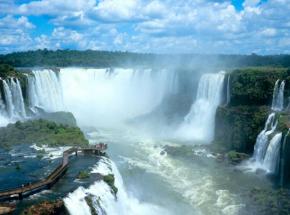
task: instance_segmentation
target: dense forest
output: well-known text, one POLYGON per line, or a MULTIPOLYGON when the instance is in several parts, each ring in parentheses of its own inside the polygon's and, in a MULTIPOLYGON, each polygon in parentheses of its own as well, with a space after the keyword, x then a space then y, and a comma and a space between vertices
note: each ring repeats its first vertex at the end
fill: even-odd
POLYGON ((94 51, 92 50, 81 51, 71 50, 59 50, 53 51, 45 49, 43 50, 21 52, 17 52, 4 55, 0 55, 0 64, 8 64, 17 67, 53 66, 63 67, 68 66, 109 67, 122 66, 120 67, 135 66, 180 66, 184 67, 201 66, 226 67, 246 67, 261 66, 290 67, 290 55, 274 55, 262 56, 254 54, 248 55, 206 55, 186 54, 174 55, 137 53, 127 52, 94 51))

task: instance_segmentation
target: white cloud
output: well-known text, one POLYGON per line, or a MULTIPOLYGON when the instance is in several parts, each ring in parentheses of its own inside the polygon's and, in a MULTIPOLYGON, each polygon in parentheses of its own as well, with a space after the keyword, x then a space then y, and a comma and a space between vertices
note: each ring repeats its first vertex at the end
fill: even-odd
POLYGON ((28 21, 27 17, 23 16, 16 18, 12 17, 14 16, 8 15, 0 19, 0 28, 3 29, 15 29, 13 30, 20 29, 24 30, 27 29, 31 29, 35 27, 33 24, 28 21))
POLYGON ((95 16, 98 17, 103 20, 108 21, 114 21, 112 22, 118 21, 116 22, 123 21, 127 21, 137 17, 139 13, 137 13, 140 9, 141 1, 137 0, 121 0, 123 1, 117 0, 101 0, 98 4, 94 9, 95 16))
POLYGON ((14 18, 13 16, 9 15, 6 16, 0 19, 0 27, 1 31, 0 44, 0 50, 3 50, 4 52, 8 50, 13 51, 18 46, 19 49, 23 49, 28 48, 30 43, 32 40, 31 35, 30 37, 29 31, 35 27, 33 24, 28 21, 27 17, 22 16, 18 18, 14 18))
POLYGON ((95 0, 60 0, 41 0, 39 1, 31 1, 30 3, 22 4, 17 8, 19 9, 15 12, 18 13, 23 14, 44 15, 56 15, 70 14, 75 12, 84 11, 91 9, 95 4, 95 0))
POLYGON ((0 42, 0 48, 5 48, 19 45, 19 49, 23 49, 23 45, 19 44, 18 41, 28 41, 29 47, 66 48, 70 47, 78 49, 98 49, 167 52, 183 52, 197 52, 250 53, 255 51, 271 53, 276 52, 290 52, 290 45, 288 41, 290 37, 290 16, 290 0, 245 0, 243 4, 244 8, 240 11, 236 10, 229 0, 108 0, 77 0, 73 1, 69 0, 35 0, 17 6, 12 0, 0 0, 0 8, 5 15, 0 21, 0 28, 2 35, 0 42), (36 16, 49 15, 49 23, 53 25, 54 29, 51 34, 42 35, 38 31, 38 36, 32 37, 30 32, 39 30, 24 15, 32 15, 36 16))
POLYGON ((260 0, 245 0, 243 4, 244 7, 253 7, 257 5, 262 1, 260 0))
POLYGON ((275 36, 277 34, 277 30, 273 28, 267 28, 263 30, 262 29, 261 34, 262 36, 271 37, 275 36))

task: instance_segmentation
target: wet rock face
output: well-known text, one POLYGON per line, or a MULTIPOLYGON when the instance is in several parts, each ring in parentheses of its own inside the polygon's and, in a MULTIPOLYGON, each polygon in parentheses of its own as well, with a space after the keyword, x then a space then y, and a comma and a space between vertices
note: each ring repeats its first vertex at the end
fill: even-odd
POLYGON ((267 190, 259 188, 255 188, 250 191, 249 196, 249 201, 247 205, 248 206, 254 210, 255 214, 268 215, 275 215, 273 214, 282 215, 286 215, 290 214, 290 199, 289 190, 284 189, 274 190, 267 190))
POLYGON ((58 215, 60 214, 64 215, 68 215, 68 213, 65 208, 64 203, 62 200, 57 200, 55 201, 45 201, 39 204, 34 205, 26 209, 22 212, 22 215, 58 215))
POLYGON ((216 114, 215 137, 215 142, 225 147, 229 150, 235 150, 240 152, 251 153, 253 152, 254 147, 258 133, 262 130, 263 127, 268 114, 270 110, 268 106, 237 106, 233 107, 218 107, 216 114))
POLYGON ((226 156, 226 157, 228 161, 229 162, 233 164, 237 164, 243 162, 241 161, 245 160, 249 158, 249 155, 244 153, 240 153, 235 151, 231 151, 227 153, 226 156))

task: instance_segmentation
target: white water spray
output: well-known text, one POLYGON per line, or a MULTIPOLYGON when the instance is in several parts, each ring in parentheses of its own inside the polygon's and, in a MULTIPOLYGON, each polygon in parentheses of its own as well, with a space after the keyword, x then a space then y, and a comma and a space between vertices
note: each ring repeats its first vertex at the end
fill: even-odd
POLYGON ((71 193, 64 199, 65 205, 71 215, 91 215, 90 208, 85 199, 87 197, 91 198, 95 212, 102 215, 145 215, 150 214, 154 215, 163 214, 165 215, 170 213, 169 212, 155 205, 150 204, 138 201, 134 196, 128 194, 124 186, 122 178, 117 168, 113 162, 106 158, 102 158, 95 167, 92 171, 92 173, 98 173, 103 175, 114 174, 115 180, 115 184, 118 189, 117 195, 115 196, 111 188, 108 184, 101 180, 96 182, 87 189, 80 187, 78 189, 71 193))
POLYGON ((60 70, 60 79, 63 87, 64 101, 67 107, 76 117, 81 125, 93 125, 109 126, 116 125, 127 120, 147 113, 153 110, 156 106, 160 104, 164 97, 175 92, 177 87, 174 73, 169 71, 163 70, 158 71, 146 70, 123 69, 117 68, 113 70, 103 69, 67 68, 66 68, 60 70))

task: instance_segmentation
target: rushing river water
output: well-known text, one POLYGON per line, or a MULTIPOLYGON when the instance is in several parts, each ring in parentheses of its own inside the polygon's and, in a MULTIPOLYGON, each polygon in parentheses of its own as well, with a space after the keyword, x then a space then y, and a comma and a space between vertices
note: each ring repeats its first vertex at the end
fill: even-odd
MULTIPOLYGON (((250 173, 245 173, 238 170, 231 166, 218 162, 215 156, 202 147, 195 147, 186 154, 180 154, 174 155, 164 152, 164 146, 180 146, 180 143, 156 139, 141 134, 131 129, 126 128, 118 130, 101 130, 89 133, 91 140, 102 140, 109 143, 109 152, 110 156, 117 166, 122 176, 128 194, 141 201, 141 204, 152 204, 165 210, 164 214, 250 214, 250 209, 245 206, 247 199, 248 192, 255 187, 266 188, 271 186, 269 182, 262 177, 258 177, 250 173)), ((136 208, 135 214, 144 214, 136 208)), ((152 209, 151 213, 144 213, 147 214, 156 214, 152 209)))
MULTIPOLYGON (((218 106, 227 102, 223 95, 225 87, 225 72, 202 75, 195 93, 189 93, 187 100, 193 102, 187 113, 174 126, 161 122, 157 116, 154 122, 148 122, 144 125, 144 116, 153 111, 167 98, 171 96, 180 96, 182 85, 176 73, 163 70, 158 71, 125 69, 103 69, 63 68, 58 74, 50 70, 35 70, 29 80, 28 92, 30 109, 33 111, 40 107, 48 111, 66 110, 72 112, 91 143, 104 142, 109 144, 108 154, 111 160, 105 159, 96 162, 95 166, 91 163, 91 173, 115 174, 115 183, 118 188, 117 199, 111 192, 107 184, 101 181, 94 182, 89 186, 78 185, 64 198, 65 204, 71 214, 90 214, 90 209, 85 200, 86 195, 93 196, 93 204, 98 214, 117 215, 193 214, 218 215, 252 214, 252 208, 247 207, 249 192, 255 187, 271 189, 271 184, 265 177, 242 171, 225 162, 220 162, 216 154, 211 153, 206 145, 200 143, 208 143, 213 139, 215 111, 218 106), (131 119, 138 119, 132 123, 131 119)), ((15 111, 19 109, 11 103, 15 111)))

